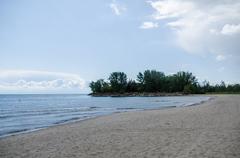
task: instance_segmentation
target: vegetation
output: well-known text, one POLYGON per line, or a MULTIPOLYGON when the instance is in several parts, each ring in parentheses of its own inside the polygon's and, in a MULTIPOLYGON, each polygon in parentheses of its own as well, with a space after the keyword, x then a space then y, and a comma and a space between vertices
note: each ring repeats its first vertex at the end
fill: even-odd
POLYGON ((166 75, 162 72, 154 70, 146 70, 146 71, 138 73, 136 81, 131 79, 128 79, 126 74, 123 72, 115 72, 111 73, 107 81, 100 79, 95 82, 93 80, 89 85, 91 89, 93 94, 116 93, 121 93, 119 94, 136 92, 139 93, 182 93, 187 94, 220 93, 240 93, 240 84, 227 85, 222 81, 220 84, 212 85, 207 81, 202 82, 204 83, 199 83, 196 77, 191 73, 182 71, 172 75, 166 75))

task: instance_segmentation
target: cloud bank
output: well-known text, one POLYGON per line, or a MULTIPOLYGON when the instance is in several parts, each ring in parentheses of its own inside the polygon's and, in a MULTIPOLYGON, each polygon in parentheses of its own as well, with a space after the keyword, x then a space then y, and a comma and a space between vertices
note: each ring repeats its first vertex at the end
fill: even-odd
POLYGON ((239 43, 240 39, 240 1, 234 0, 216 0, 212 1, 202 0, 158 0, 156 1, 148 1, 148 3, 155 11, 151 16, 154 20, 159 21, 164 24, 171 29, 172 29, 176 36, 176 41, 178 45, 188 52, 198 54, 206 54, 210 53, 216 55, 216 60, 221 61, 225 59, 225 56, 233 56, 236 58, 240 59, 240 47, 239 43))
POLYGON ((0 92, 37 92, 44 91, 42 92, 50 91, 54 92, 65 91, 74 91, 78 92, 82 90, 85 86, 85 81, 77 75, 75 74, 64 73, 52 72, 42 71, 22 70, 0 70, 0 92))

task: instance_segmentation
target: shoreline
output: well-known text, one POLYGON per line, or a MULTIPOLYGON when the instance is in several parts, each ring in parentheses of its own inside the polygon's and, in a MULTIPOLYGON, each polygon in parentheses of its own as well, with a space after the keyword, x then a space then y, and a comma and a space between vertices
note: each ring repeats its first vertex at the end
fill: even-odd
POLYGON ((190 106, 178 108, 170 108, 158 110, 154 110, 132 111, 120 113, 116 113, 67 124, 54 126, 49 128, 30 133, 7 137, 0 140, 0 157, 33 157, 37 158, 46 157, 98 157, 110 158, 119 157, 207 157, 231 157, 236 158, 240 156, 239 146, 240 144, 240 120, 239 116, 240 112, 240 95, 220 95, 215 98, 205 102, 197 106, 190 106))
MULTIPOLYGON (((205 95, 203 96, 210 97, 206 100, 202 100, 202 101, 196 103, 186 104, 179 106, 173 106, 161 107, 154 109, 128 109, 132 111, 113 112, 112 113, 95 116, 88 117, 80 119, 66 121, 62 123, 58 123, 43 127, 41 127, 29 130, 24 130, 20 132, 12 133, 11 133, 4 135, 0 136, 0 140, 3 139, 10 137, 18 136, 19 135, 31 133, 36 132, 43 130, 48 130, 46 129, 53 128, 59 126, 61 126, 69 124, 80 123, 84 121, 87 121, 91 119, 97 119, 97 118, 120 113, 125 113, 139 111, 147 111, 162 110, 176 108, 181 108, 193 106, 198 106, 205 103, 210 101, 216 98, 218 96, 213 96, 205 95)), ((200 96, 198 95, 179 95, 183 97, 186 96, 200 96)), ((171 97, 169 96, 161 96, 162 97, 171 97)), ((138 96, 131 96, 134 97, 140 97, 138 96)), ((146 96, 147 97, 153 97, 151 96, 146 96)), ((160 97, 160 96, 156 96, 156 97, 160 97)), ((144 96, 142 96, 142 97, 146 97, 144 96)), ((129 96, 124 96, 127 97, 129 96)), ((175 96, 174 94, 173 96, 175 96)))
MULTIPOLYGON (((88 94, 89 96, 96 97, 155 97, 172 96, 182 96, 195 95, 193 94, 186 94, 178 92, 174 93, 170 93, 154 92, 127 92, 129 93, 125 92, 127 93, 92 93, 88 94)), ((197 95, 199 94, 194 94, 197 95)))

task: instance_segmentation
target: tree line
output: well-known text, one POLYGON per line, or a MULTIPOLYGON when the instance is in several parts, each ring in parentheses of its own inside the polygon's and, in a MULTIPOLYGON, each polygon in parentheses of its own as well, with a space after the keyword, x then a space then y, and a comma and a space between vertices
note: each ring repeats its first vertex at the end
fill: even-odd
POLYGON ((138 73, 136 80, 128 79, 126 74, 123 72, 115 72, 111 73, 107 81, 100 79, 96 81, 92 81, 89 86, 91 89, 92 93, 129 93, 136 92, 141 93, 145 92, 158 93, 158 92, 163 93, 179 93, 191 94, 214 93, 240 93, 240 84, 227 85, 222 81, 220 84, 212 85, 207 81, 199 83, 197 79, 191 72, 187 72, 181 71, 171 75, 166 75, 162 72, 154 70, 146 70, 146 71, 138 73))

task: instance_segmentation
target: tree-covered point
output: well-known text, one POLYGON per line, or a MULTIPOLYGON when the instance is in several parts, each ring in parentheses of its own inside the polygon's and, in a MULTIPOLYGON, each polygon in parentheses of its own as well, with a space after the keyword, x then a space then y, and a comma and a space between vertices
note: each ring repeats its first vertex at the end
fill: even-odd
POLYGON ((138 73, 136 81, 131 79, 128 79, 126 74, 123 72, 115 72, 111 73, 107 81, 100 79, 96 81, 92 81, 89 85, 93 93, 97 94, 98 93, 127 93, 136 92, 140 93, 144 92, 159 93, 182 93, 189 94, 210 93, 217 93, 221 92, 232 93, 240 93, 240 84, 227 85, 223 82, 220 84, 212 85, 207 81, 202 82, 204 83, 199 83, 196 77, 191 73, 182 71, 175 74, 170 75, 166 75, 162 72, 154 70, 146 70, 146 71, 138 73))

